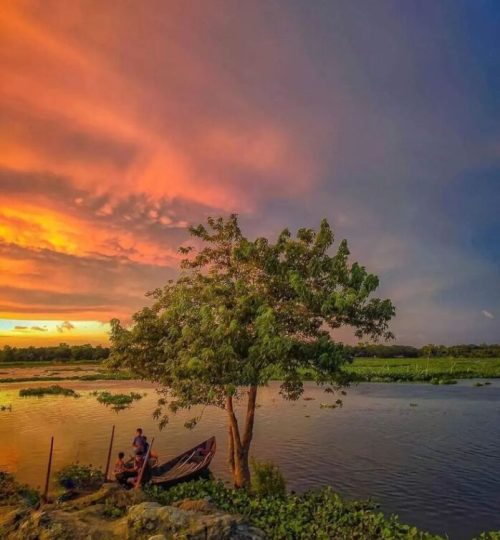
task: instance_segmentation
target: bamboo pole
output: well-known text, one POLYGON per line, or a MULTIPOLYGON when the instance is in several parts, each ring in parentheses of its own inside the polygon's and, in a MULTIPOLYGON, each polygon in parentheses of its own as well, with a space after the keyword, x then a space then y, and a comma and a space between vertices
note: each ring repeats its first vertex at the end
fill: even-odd
POLYGON ((113 425, 112 428, 111 437, 108 452, 106 465, 105 472, 105 481, 108 481, 108 476, 110 463, 113 444, 115 431, 115 425, 113 425))
POLYGON ((43 496, 43 501, 47 503, 50 475, 51 470, 53 453, 54 441, 54 436, 51 436, 51 441, 49 457, 46 476, 45 486, 43 496))
POLYGON ((153 437, 147 451, 143 465, 136 480, 135 489, 139 489, 141 485, 142 479, 145 469, 148 464, 151 449, 155 439, 153 437))

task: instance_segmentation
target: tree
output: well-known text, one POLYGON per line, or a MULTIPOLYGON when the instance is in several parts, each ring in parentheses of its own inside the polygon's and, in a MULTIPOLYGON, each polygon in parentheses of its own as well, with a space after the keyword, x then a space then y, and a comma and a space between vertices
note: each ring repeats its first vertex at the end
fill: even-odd
POLYGON ((162 427, 168 422, 165 406, 172 411, 197 405, 214 405, 226 411, 228 423, 228 454, 235 487, 247 487, 250 480, 248 458, 253 433, 258 387, 266 384, 274 373, 282 378, 281 393, 286 399, 298 399, 303 390, 302 370, 307 369, 318 384, 327 385, 329 391, 338 390, 345 377, 340 367, 349 357, 349 350, 332 339, 331 330, 346 325, 352 326, 357 336, 368 335, 372 338, 391 337, 387 324, 394 314, 394 308, 390 301, 369 297, 379 284, 378 278, 357 263, 348 264, 349 249, 345 240, 339 244, 336 254, 332 256, 327 252, 333 243, 333 234, 327 221, 323 219, 319 230, 300 229, 294 239, 286 228, 273 243, 263 237, 252 241, 242 235, 236 214, 226 219, 208 218, 208 226, 191 227, 190 232, 202 248, 183 248, 182 272, 178 279, 151 293, 154 303, 134 315, 132 327, 123 327, 117 319, 111 321, 111 364, 116 367, 126 367, 138 376, 159 383, 165 392, 155 413, 162 427), (245 394, 247 398, 246 416, 241 426, 235 413, 234 402, 245 394))

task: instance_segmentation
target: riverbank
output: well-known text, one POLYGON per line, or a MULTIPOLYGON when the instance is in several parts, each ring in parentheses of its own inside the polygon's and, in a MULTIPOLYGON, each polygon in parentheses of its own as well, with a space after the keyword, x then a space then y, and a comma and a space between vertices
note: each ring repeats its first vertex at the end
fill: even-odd
MULTIPOLYGON (((458 379, 491 379, 500 378, 500 358, 464 358, 446 357, 424 358, 357 358, 351 363, 344 367, 345 373, 355 382, 420 382, 436 384, 451 384, 458 379)), ((0 364, 0 383, 32 382, 41 381, 51 382, 60 381, 92 381, 115 380, 133 380, 133 376, 128 372, 115 370, 111 372, 107 371, 102 363, 72 362, 43 364, 35 362, 0 364), (32 371, 24 375, 24 369, 32 371)), ((270 379, 274 380, 282 380, 282 375, 276 371, 270 379)), ((304 380, 312 380, 311 374, 304 370, 303 375, 304 380)))
MULTIPOLYGON (((445 540, 445 537, 426 532, 400 522, 396 516, 387 516, 377 511, 374 504, 366 501, 346 501, 328 488, 299 495, 261 496, 251 492, 229 488, 219 481, 199 480, 178 485, 167 490, 146 487, 144 491, 126 491, 115 484, 106 484, 96 491, 66 502, 43 504, 32 495, 27 499, 25 488, 17 484, 10 475, 0 474, 0 537, 9 540, 40 538, 47 540, 59 540, 65 538, 93 540, 112 540, 120 538, 135 540, 180 538, 220 540, 278 540, 289 539, 298 540, 342 538, 356 538, 367 540, 445 540)), ((482 533, 476 540, 495 540, 500 538, 500 532, 482 533)))
POLYGON ((57 500, 53 498, 44 503, 23 498, 24 488, 18 485, 19 497, 15 502, 12 495, 17 486, 13 479, 0 473, 0 538, 8 540, 117 540, 125 538, 129 540, 166 540, 183 538, 193 540, 266 540, 265 533, 248 523, 244 518, 199 501, 181 501, 177 504, 161 505, 150 495, 144 491, 126 490, 114 483, 108 483, 94 491, 87 491, 68 501, 57 500))

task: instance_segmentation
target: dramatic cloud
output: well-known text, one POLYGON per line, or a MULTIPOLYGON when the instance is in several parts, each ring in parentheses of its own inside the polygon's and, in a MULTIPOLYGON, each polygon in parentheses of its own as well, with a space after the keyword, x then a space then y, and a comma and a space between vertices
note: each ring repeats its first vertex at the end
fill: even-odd
POLYGON ((4 4, 0 13, 0 109, 0 318, 3 342, 13 339, 13 325, 28 327, 18 339, 59 340, 57 328, 63 320, 76 327, 63 336, 69 340, 106 340, 106 323, 112 316, 126 320, 147 301, 143 295, 176 275, 179 261, 178 246, 187 241, 186 226, 215 214, 240 213, 244 227, 252 234, 275 235, 282 227, 316 226, 322 217, 329 217, 339 237, 348 237, 353 255, 381 277, 381 293, 393 297, 399 313, 393 327, 400 342, 496 341, 498 329, 488 315, 500 308, 499 264, 500 135, 495 77, 500 76, 500 37, 486 6, 464 6, 450 0, 413 9, 411 3, 394 8, 393 3, 307 3, 291 1, 234 3, 224 0, 190 3, 167 0, 108 2, 77 0, 73 2, 22 0, 4 4))

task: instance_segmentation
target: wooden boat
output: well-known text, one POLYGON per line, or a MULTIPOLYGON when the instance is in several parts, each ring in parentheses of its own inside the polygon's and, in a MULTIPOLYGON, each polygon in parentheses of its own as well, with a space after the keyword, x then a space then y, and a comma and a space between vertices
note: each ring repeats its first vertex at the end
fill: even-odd
POLYGON ((167 462, 156 466, 151 469, 151 476, 149 481, 154 485, 167 486, 175 484, 179 482, 191 479, 208 469, 216 450, 216 440, 214 436, 167 462))

